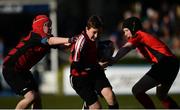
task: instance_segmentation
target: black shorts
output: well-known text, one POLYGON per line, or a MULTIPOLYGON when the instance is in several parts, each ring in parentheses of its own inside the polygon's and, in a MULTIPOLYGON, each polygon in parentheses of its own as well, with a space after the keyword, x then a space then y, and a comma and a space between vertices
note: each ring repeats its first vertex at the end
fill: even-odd
POLYGON ((87 105, 91 105, 97 101, 98 99, 98 94, 101 94, 101 90, 106 87, 108 87, 112 88, 112 87, 104 72, 104 70, 99 70, 97 71, 91 71, 87 72, 90 74, 87 76, 81 77, 77 77, 70 75, 70 79, 71 85, 78 95, 85 101, 87 105))
POLYGON ((179 71, 179 62, 177 58, 169 57, 164 57, 164 58, 160 60, 157 64, 152 65, 151 69, 147 72, 147 76, 148 75, 159 81, 161 83, 172 83, 175 79, 179 71))
POLYGON ((6 68, 8 69, 3 69, 3 74, 4 78, 14 92, 19 95, 25 95, 28 91, 33 90, 38 91, 38 86, 34 78, 33 77, 32 73, 29 71, 16 72, 12 69, 6 68))

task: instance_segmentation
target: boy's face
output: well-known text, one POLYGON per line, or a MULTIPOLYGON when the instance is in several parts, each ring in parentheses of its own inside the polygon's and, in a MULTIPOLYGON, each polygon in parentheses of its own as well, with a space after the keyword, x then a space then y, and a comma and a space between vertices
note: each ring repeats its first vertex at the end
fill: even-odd
POLYGON ((97 39, 99 35, 101 30, 96 28, 89 28, 89 30, 86 26, 86 33, 91 41, 96 41, 96 39, 97 39))
POLYGON ((127 28, 123 28, 124 35, 126 38, 127 39, 131 39, 133 37, 131 31, 127 28))
POLYGON ((43 30, 46 35, 51 35, 52 28, 52 24, 49 20, 48 22, 44 23, 43 30))

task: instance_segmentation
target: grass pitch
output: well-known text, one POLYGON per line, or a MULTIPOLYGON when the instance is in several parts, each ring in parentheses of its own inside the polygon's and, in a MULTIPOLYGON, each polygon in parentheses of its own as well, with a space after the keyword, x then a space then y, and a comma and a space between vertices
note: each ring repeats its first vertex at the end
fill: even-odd
MULTIPOLYGON (((83 101, 77 96, 71 96, 53 95, 42 95, 42 101, 43 109, 81 109, 83 104, 83 101)), ((117 98, 119 103, 120 109, 141 109, 143 108, 132 95, 118 95, 117 98)), ((16 104, 21 98, 22 97, 12 96, 7 97, 3 96, 1 97, 0 98, 0 109, 11 109, 15 108, 16 104)), ((157 108, 161 109, 162 107, 161 103, 159 101, 154 95, 151 95, 151 97, 157 108)), ((180 94, 172 94, 171 96, 176 100, 179 105, 180 105, 180 94)), ((107 104, 105 102, 101 97, 100 100, 104 109, 108 108, 107 107, 107 104)))

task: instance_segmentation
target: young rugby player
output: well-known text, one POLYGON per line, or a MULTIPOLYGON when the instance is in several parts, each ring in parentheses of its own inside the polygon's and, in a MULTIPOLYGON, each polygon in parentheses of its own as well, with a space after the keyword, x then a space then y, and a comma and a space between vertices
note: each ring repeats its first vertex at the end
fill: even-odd
POLYGON ((16 109, 23 109, 27 108, 32 105, 33 110, 34 109, 39 109, 42 107, 41 104, 41 100, 37 85, 30 70, 33 66, 43 58, 49 51, 51 47, 51 46, 68 43, 72 43, 70 42, 74 40, 71 38, 67 38, 53 37, 51 34, 52 27, 51 26, 51 22, 50 18, 45 15, 39 15, 34 18, 32 25, 32 30, 27 37, 26 37, 20 41, 16 47, 12 49, 4 59, 3 66, 3 75, 5 79, 12 89, 16 94, 24 96, 25 97, 21 100, 20 100, 16 107, 16 109))
POLYGON ((177 104, 168 94, 168 92, 172 85, 178 73, 179 69, 179 62, 177 58, 164 43, 155 37, 148 33, 143 31, 142 29, 142 25, 140 19, 136 17, 132 17, 127 19, 123 22, 122 29, 124 33, 124 35, 127 39, 128 41, 119 50, 115 57, 113 57, 111 62, 110 65, 114 63, 124 56, 131 50, 136 48, 144 57, 147 61, 149 61, 152 65, 151 69, 136 83, 132 89, 132 91, 137 100, 145 107, 143 108, 151 109, 155 108, 155 106, 153 102, 150 98, 145 92, 152 88, 156 86, 156 94, 159 99, 162 103, 165 108, 179 108, 177 104))
POLYGON ((88 109, 100 109, 101 105, 98 99, 98 94, 102 95, 105 99, 110 109, 119 109, 118 104, 114 94, 112 90, 112 87, 105 75, 104 70, 98 63, 97 45, 96 42, 102 30, 103 24, 101 18, 98 16, 92 16, 88 19, 87 24, 85 30, 80 34, 78 35, 77 42, 72 46, 71 55, 71 68, 70 81, 73 88, 76 92, 83 100, 86 104, 88 109))

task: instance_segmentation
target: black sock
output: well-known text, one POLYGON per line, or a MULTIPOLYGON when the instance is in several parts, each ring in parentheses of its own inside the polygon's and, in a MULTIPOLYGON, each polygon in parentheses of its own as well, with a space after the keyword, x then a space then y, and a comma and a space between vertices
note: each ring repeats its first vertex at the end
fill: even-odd
POLYGON ((120 104, 116 103, 113 105, 108 105, 108 108, 111 109, 119 109, 119 105, 120 104))

